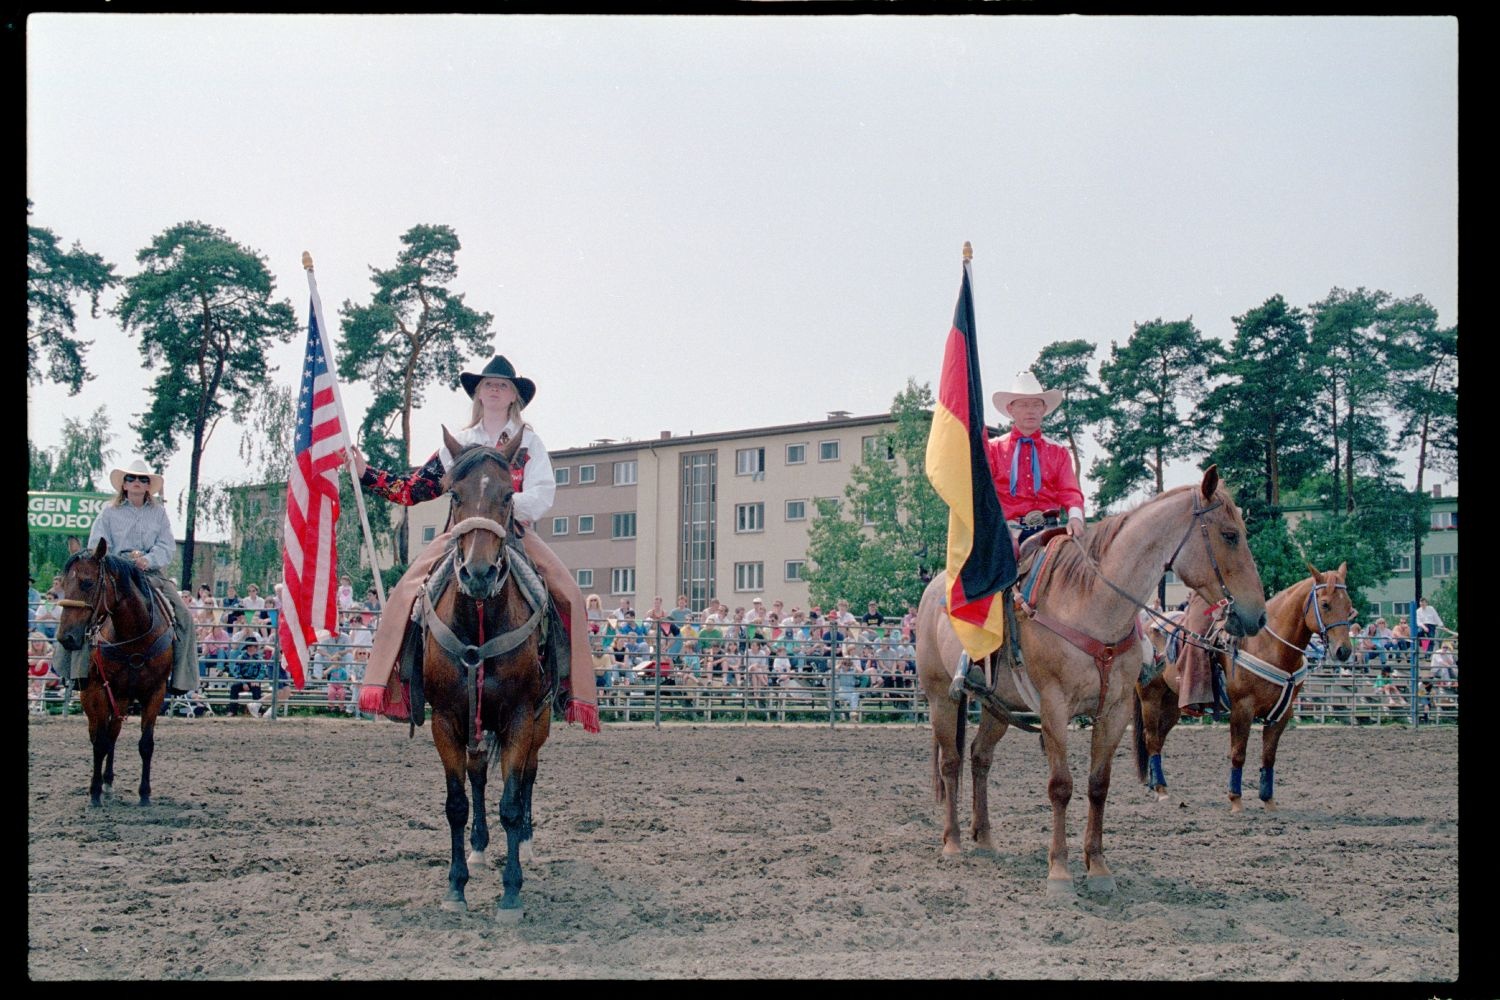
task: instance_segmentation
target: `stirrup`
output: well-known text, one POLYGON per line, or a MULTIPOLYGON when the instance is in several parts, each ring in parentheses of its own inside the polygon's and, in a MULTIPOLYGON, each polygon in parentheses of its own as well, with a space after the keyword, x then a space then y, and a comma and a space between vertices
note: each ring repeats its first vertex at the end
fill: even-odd
POLYGON ((967 652, 963 652, 960 656, 957 672, 950 683, 949 698, 956 703, 961 699, 966 685, 982 688, 986 688, 986 680, 983 670, 972 662, 967 652))

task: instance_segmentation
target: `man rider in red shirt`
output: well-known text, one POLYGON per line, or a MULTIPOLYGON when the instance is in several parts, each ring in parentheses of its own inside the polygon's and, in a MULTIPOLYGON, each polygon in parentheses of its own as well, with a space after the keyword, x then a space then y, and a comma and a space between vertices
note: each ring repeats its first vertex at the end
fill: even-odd
POLYGON ((987 441, 986 452, 1002 509, 1013 531, 1019 531, 1018 541, 1046 528, 1048 511, 1052 512, 1067 511, 1067 531, 1081 540, 1084 530, 1084 497, 1078 483, 1069 449, 1042 437, 1041 421, 1061 403, 1063 393, 1058 390, 1043 390, 1030 370, 1019 372, 1010 392, 996 392, 992 397, 997 408, 1011 417, 1011 432, 987 441))

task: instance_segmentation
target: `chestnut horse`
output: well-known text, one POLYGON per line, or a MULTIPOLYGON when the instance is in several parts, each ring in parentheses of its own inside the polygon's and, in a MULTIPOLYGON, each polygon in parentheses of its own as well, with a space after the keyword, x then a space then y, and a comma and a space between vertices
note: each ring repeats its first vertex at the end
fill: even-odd
MULTIPOLYGON (((1110 782, 1112 758, 1131 716, 1132 693, 1149 648, 1137 631, 1137 611, 1167 566, 1191 587, 1230 600, 1229 628, 1247 635, 1260 629, 1265 619, 1262 587, 1246 541, 1246 529, 1240 514, 1212 466, 1198 484, 1172 489, 1125 513, 1105 518, 1091 527, 1084 543, 1066 536, 1051 538, 1033 590, 1034 607, 1024 607, 1018 631, 1029 685, 1018 681, 1006 666, 996 666, 993 693, 1012 711, 1037 711, 1049 767, 1048 791, 1053 817, 1047 886, 1050 892, 1070 890, 1065 812, 1073 790, 1065 746, 1069 720, 1080 713, 1093 716, 1084 855, 1090 888, 1109 893, 1115 885, 1102 850, 1103 813, 1110 782), (1031 706, 1021 688, 1030 686, 1039 697, 1039 705, 1031 706)), ((941 852, 949 856, 961 852, 956 807, 962 760, 962 698, 957 705, 948 692, 963 651, 945 609, 946 580, 941 574, 925 590, 916 616, 918 677, 930 706, 933 731, 933 773, 936 798, 946 806, 941 852)), ((1010 724, 986 705, 970 754, 973 778, 972 836, 982 850, 994 851, 987 801, 987 782, 995 746, 1010 724)))
POLYGON ((483 805, 488 765, 498 760, 503 784, 498 814, 508 842, 497 916, 510 921, 521 917, 521 845, 532 837, 531 800, 540 749, 549 734, 557 678, 544 671, 542 638, 547 609, 546 588, 522 554, 512 523, 512 462, 522 437, 517 434, 503 451, 477 445, 462 448, 444 428, 444 442, 454 459, 442 482, 451 499, 451 554, 438 563, 423 597, 427 631, 418 689, 413 692, 413 718, 420 717, 424 697, 433 707, 432 732, 447 780, 446 813, 451 833, 451 860, 444 909, 463 911, 470 864, 482 865, 489 838, 483 805), (473 791, 474 818, 467 861, 461 848, 470 805, 464 788, 465 774, 473 791))
POLYGON ((150 805, 150 773, 154 747, 154 726, 163 703, 173 665, 174 633, 172 607, 154 592, 145 575, 130 560, 107 553, 107 540, 101 539, 93 553, 79 551, 63 566, 63 596, 57 636, 63 647, 73 652, 83 647, 87 634, 94 635, 92 664, 80 694, 93 750, 93 769, 90 784, 90 805, 100 806, 102 792, 113 791, 115 747, 126 715, 133 702, 140 703, 142 735, 138 745, 143 765, 139 793, 141 806, 150 805))
MULTIPOLYGON (((1320 635, 1328 654, 1346 662, 1354 652, 1348 629, 1356 617, 1346 583, 1346 562, 1335 571, 1322 574, 1310 564, 1311 576, 1277 593, 1267 604, 1267 625, 1260 634, 1238 640, 1233 653, 1214 652, 1215 670, 1222 670, 1230 706, 1230 761, 1229 798, 1232 812, 1242 812, 1241 778, 1252 721, 1264 719, 1259 795, 1267 810, 1274 811, 1274 770, 1277 748, 1306 674, 1302 651, 1314 634, 1320 635)), ((1167 735, 1180 718, 1179 698, 1166 671, 1138 688, 1135 710, 1135 751, 1139 778, 1163 800, 1168 795, 1161 763, 1161 750, 1167 735)), ((1195 595, 1188 606, 1186 622, 1202 621, 1206 605, 1195 595)), ((1162 647, 1167 640, 1153 630, 1152 641, 1162 647)))

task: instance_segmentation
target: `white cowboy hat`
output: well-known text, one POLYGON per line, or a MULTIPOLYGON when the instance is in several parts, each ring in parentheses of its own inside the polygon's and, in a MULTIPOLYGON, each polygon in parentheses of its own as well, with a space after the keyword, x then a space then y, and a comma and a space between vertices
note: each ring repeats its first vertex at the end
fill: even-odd
POLYGON ((137 475, 147 475, 150 479, 148 490, 149 494, 161 494, 164 489, 164 478, 159 474, 150 470, 141 459, 137 459, 129 466, 124 468, 116 467, 110 471, 110 481, 115 491, 121 491, 123 487, 123 477, 128 474, 137 475))
POLYGON ((1007 408, 1011 402, 1021 398, 1040 398, 1045 404, 1044 416, 1051 413, 1062 402, 1063 394, 1062 390, 1044 390, 1030 370, 1022 370, 1016 374, 1011 391, 996 392, 992 398, 995 405, 1001 412, 1008 412, 1007 408))

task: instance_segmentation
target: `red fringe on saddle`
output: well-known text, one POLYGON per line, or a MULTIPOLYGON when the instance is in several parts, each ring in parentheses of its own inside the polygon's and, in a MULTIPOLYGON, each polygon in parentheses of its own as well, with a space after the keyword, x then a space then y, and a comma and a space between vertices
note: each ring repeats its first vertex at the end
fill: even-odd
POLYGON ((576 700, 570 700, 567 707, 565 717, 568 723, 581 722, 586 732, 597 734, 601 731, 597 706, 576 700))
POLYGON ((410 702, 409 689, 405 683, 400 681, 397 675, 393 672, 390 683, 383 687, 366 686, 360 692, 359 711, 382 715, 393 721, 407 721, 410 715, 409 706, 410 702))

